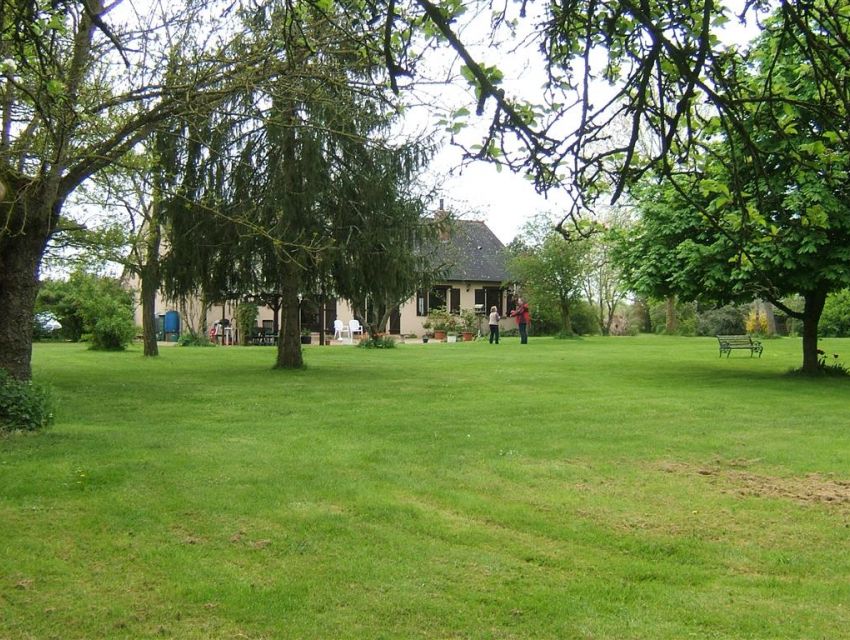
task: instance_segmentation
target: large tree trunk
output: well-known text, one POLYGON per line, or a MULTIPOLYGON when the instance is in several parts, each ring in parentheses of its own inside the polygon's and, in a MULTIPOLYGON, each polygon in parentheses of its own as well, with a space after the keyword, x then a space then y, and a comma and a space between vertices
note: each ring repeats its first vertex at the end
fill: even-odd
POLYGON ((13 377, 20 380, 31 380, 32 332, 35 304, 39 284, 39 268, 51 231, 58 207, 54 207, 52 200, 37 194, 31 199, 21 194, 27 189, 44 193, 37 185, 28 184, 10 190, 7 201, 0 203, 0 313, 0 369, 4 369, 13 377))
POLYGON ((158 356, 158 349, 156 331, 156 315, 155 302, 158 289, 157 264, 148 263, 140 270, 143 338, 144 356, 158 356))
POLYGON ((378 301, 375 297, 371 297, 372 304, 369 310, 369 316, 364 318, 368 333, 371 338, 375 338, 380 335, 386 333, 387 329, 387 324, 391 311, 389 304, 385 301, 378 301))
POLYGON ((159 218, 156 211, 152 211, 148 222, 150 226, 146 240, 145 255, 145 263, 140 270, 144 356, 154 357, 159 355, 156 337, 156 311, 155 307, 156 297, 160 285, 159 250, 161 237, 159 223, 159 218))
POLYGON ((565 335, 572 335, 574 334, 571 317, 569 302, 565 302, 562 300, 559 304, 559 308, 561 319, 562 330, 565 335))
POLYGON ((675 334, 678 329, 678 322, 676 312, 676 296, 668 296, 665 300, 665 310, 666 312, 665 333, 670 334, 675 334))
POLYGON ((818 346, 818 326, 826 298, 826 291, 817 291, 804 294, 803 327, 803 362, 802 371, 806 373, 815 373, 819 371, 817 350, 818 346))
POLYGON ((160 190, 157 186, 148 208, 147 230, 145 236, 144 263, 140 270, 142 313, 144 356, 155 357, 159 355, 156 337, 156 296, 161 284, 160 265, 161 228, 160 190))
POLYGON ((298 297, 299 281, 296 273, 298 268, 289 262, 284 270, 282 293, 282 321, 278 340, 277 357, 275 368, 298 369, 303 367, 303 360, 300 339, 300 305, 298 297))
MULTIPOLYGON (((68 152, 76 146, 71 140, 73 133, 68 123, 73 122, 72 111, 78 106, 77 96, 90 60, 91 42, 94 24, 91 16, 99 16, 103 10, 102 0, 94 0, 88 3, 77 24, 72 53, 61 79, 64 85, 63 98, 56 111, 47 115, 42 136, 57 142, 55 147, 48 146, 41 158, 41 164, 34 176, 2 175, 3 193, 0 199, 0 315, 0 367, 19 380, 31 380, 32 326, 41 262, 48 242, 55 228, 66 196, 82 178, 60 187, 63 172, 68 166, 68 152)), ((35 131, 39 131, 43 125, 36 119, 29 124, 36 124, 35 131)), ((7 170, 9 158, 4 158, 3 168, 7 170)))

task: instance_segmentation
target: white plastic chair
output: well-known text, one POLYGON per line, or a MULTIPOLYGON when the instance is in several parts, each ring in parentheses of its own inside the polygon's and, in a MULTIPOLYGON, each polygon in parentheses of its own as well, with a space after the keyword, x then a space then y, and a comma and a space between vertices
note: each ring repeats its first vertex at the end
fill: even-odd
POLYGON ((351 339, 357 334, 363 335, 363 329, 359 321, 355 319, 349 320, 349 331, 351 339))
POLYGON ((336 319, 333 324, 334 328, 334 339, 337 340, 342 341, 347 338, 350 340, 351 336, 350 329, 342 320, 336 319))

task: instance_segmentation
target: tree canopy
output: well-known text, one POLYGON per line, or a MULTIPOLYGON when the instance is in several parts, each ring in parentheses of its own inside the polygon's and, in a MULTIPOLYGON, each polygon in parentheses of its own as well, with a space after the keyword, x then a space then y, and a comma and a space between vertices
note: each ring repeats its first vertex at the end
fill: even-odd
POLYGON ((555 231, 547 216, 539 216, 526 224, 520 237, 509 247, 510 254, 508 269, 512 279, 518 283, 526 296, 538 306, 556 308, 560 321, 560 332, 566 335, 574 334, 571 316, 573 306, 582 296, 585 277, 588 269, 589 240, 567 241, 555 231))

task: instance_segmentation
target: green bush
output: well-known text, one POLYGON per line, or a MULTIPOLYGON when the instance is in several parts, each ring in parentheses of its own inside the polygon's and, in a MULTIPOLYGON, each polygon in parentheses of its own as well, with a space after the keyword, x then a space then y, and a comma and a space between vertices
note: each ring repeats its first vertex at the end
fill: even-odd
POLYGON ((178 342, 178 346, 185 347, 193 346, 198 347, 210 347, 216 345, 211 341, 206 333, 194 333, 188 332, 180 335, 178 342))
POLYGON ((396 341, 390 336, 383 336, 371 337, 364 340, 361 340, 358 346, 362 348, 375 348, 379 349, 396 348, 396 341))
MULTIPOLYGON (((540 304, 533 303, 531 308, 532 314, 532 319, 529 329, 529 335, 536 336, 556 336, 564 334, 560 312, 559 308, 550 301, 544 301, 540 304)), ((574 334, 584 335, 595 334, 599 332, 597 320, 593 308, 585 301, 581 299, 576 299, 571 302, 570 309, 570 315, 571 327, 574 334)))
MULTIPOLYGON (((696 334, 697 330, 697 323, 696 304, 692 302, 677 302, 675 306, 675 310, 677 322, 677 328, 674 334, 684 336, 692 336, 696 334)), ((661 334, 666 333, 666 301, 661 301, 654 304, 650 307, 650 311, 651 323, 656 333, 661 334)))
POLYGON ((718 308, 700 309, 698 313, 696 328, 697 335, 706 336, 711 336, 719 334, 726 335, 737 335, 746 333, 745 323, 747 312, 747 305, 726 305, 718 308))
POLYGON ((430 310, 428 316, 428 321, 435 331, 439 331, 452 332, 457 330, 459 325, 459 318, 449 313, 445 307, 438 307, 430 310))
POLYGON ((77 293, 82 276, 75 276, 75 280, 45 280, 40 283, 36 304, 36 313, 50 313, 62 324, 59 331, 61 338, 74 342, 80 341, 85 329, 77 293))
POLYGON ((131 343, 137 332, 132 313, 132 309, 121 304, 113 299, 104 298, 93 302, 87 312, 93 322, 91 334, 92 349, 101 350, 123 350, 131 343))
POLYGON ((235 321, 240 344, 250 344, 250 337, 256 328, 258 313, 258 307, 255 303, 243 302, 237 307, 235 321))
POLYGON ((850 336, 850 289, 844 289, 844 290, 828 295, 826 301, 819 324, 819 334, 824 337, 846 337, 850 336))
POLYGON ((571 314, 571 321, 573 332, 578 335, 595 335, 600 332, 598 319, 596 314, 596 310, 585 300, 578 300, 572 305, 571 314))
POLYGON ((41 283, 35 311, 52 313, 61 324, 61 336, 71 341, 90 340, 93 349, 120 350, 129 345, 137 332, 133 319, 133 294, 126 290, 118 279, 78 270, 72 274, 68 280, 49 280, 41 283))
POLYGON ((20 381, 12 377, 4 370, 0 368, 0 432, 19 431, 17 430, 32 431, 39 430, 54 422, 53 403, 49 390, 41 385, 27 381, 20 381))

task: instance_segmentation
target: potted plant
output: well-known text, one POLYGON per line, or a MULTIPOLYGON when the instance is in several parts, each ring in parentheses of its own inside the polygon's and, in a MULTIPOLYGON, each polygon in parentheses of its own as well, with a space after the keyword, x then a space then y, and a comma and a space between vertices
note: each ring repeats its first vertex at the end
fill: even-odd
POLYGON ((423 343, 427 343, 431 335, 432 323, 429 316, 423 321, 422 325, 424 332, 422 337, 423 343))
POLYGON ((437 340, 445 340, 447 332, 452 331, 456 329, 456 321, 454 317, 446 311, 445 307, 441 307, 432 310, 429 314, 428 319, 434 331, 434 338, 437 340))
POLYGON ((300 339, 300 344, 311 344, 312 340, 312 336, 310 331, 306 329, 302 329, 300 339))
POLYGON ((478 321, 478 318, 473 310, 467 309, 462 311, 461 316, 462 333, 464 342, 473 340, 475 335, 478 321))

